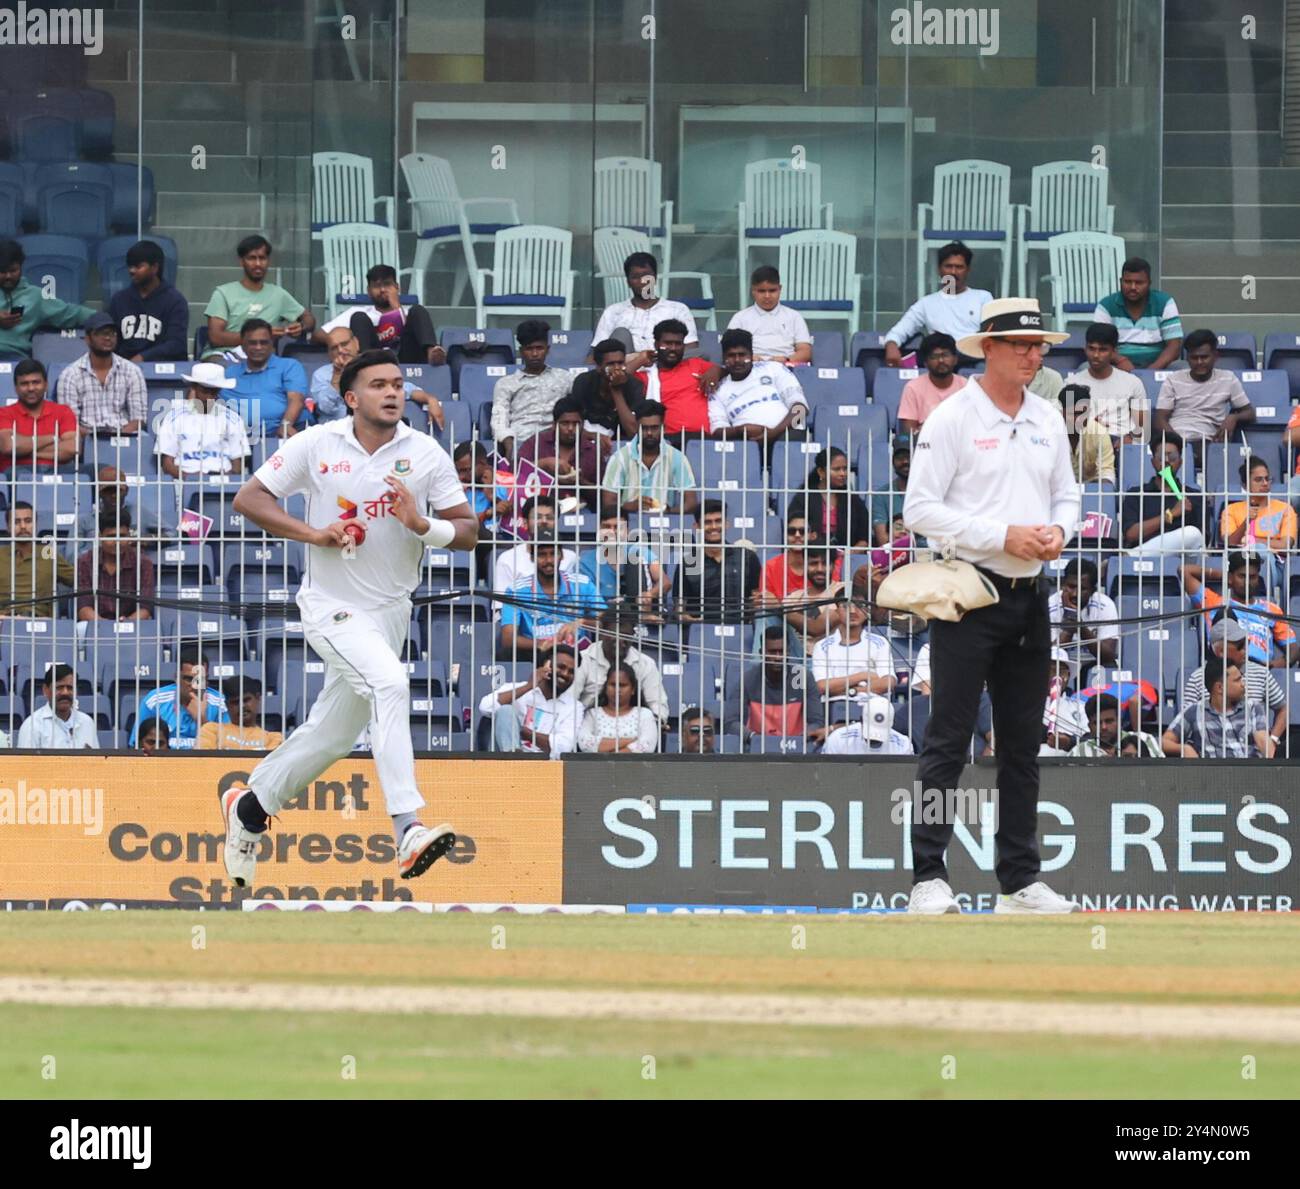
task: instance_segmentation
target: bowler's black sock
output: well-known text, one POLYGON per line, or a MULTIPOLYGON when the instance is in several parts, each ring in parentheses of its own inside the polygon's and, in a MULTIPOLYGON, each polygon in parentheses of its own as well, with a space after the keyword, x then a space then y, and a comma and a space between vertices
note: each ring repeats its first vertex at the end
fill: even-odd
POLYGON ((247 830, 254 833, 266 830, 268 822, 268 815, 253 792, 249 790, 236 802, 236 810, 240 821, 247 830))

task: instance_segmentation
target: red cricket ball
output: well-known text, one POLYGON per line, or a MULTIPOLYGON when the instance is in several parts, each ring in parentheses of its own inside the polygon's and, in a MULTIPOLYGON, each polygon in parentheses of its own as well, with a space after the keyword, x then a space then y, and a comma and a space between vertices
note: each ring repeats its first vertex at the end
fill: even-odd
POLYGON ((354 546, 359 547, 364 541, 366 534, 366 530, 361 524, 354 522, 349 522, 344 525, 344 531, 352 540, 354 546))

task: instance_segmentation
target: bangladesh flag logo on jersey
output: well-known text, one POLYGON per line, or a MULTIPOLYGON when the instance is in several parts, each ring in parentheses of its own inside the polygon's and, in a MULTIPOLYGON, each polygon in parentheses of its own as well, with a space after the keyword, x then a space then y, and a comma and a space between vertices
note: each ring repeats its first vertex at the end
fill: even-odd
POLYGON ((403 458, 395 461, 393 469, 395 474, 399 476, 409 474, 411 470, 411 459, 403 458))

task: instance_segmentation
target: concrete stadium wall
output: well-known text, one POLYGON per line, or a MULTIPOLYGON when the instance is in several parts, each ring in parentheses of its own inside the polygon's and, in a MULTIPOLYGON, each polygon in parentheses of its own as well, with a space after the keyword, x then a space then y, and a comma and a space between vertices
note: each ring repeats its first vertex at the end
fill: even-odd
MULTIPOLYGON (((417 771, 434 819, 452 822, 461 838, 451 855, 417 883, 403 883, 396 876, 393 839, 370 758, 341 760, 299 797, 266 841, 256 887, 245 893, 230 886, 221 863, 219 793, 248 774, 252 756, 40 755, 8 752, 0 766, 0 908, 63 908, 68 901, 176 908, 238 907, 246 900, 612 905, 643 912, 690 904, 741 909, 886 910, 904 907, 910 882, 909 815, 934 810, 914 786, 915 764, 886 761, 786 761, 769 757, 715 757, 707 769, 696 759, 420 759, 417 771)), ((1048 764, 1043 769, 1040 830, 1044 879, 1088 908, 1290 911, 1300 900, 1296 763, 1149 762, 1048 764)), ((992 766, 968 768, 959 824, 949 854, 951 881, 973 910, 991 909, 996 894, 993 802, 981 794, 996 778, 992 766)))

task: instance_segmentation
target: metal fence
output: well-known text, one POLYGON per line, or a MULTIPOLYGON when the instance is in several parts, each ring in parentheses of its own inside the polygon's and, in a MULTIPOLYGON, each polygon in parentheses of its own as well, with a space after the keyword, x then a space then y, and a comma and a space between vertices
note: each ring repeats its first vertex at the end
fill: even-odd
MULTIPOLYGON (((633 647, 654 665, 663 696, 655 705, 654 748, 669 752, 695 750, 701 734, 682 730, 687 710, 703 708, 718 751, 815 752, 828 730, 860 718, 872 689, 890 700, 896 730, 919 749, 929 711, 925 622, 875 605, 873 593, 886 573, 930 549, 898 525, 908 456, 885 404, 816 395, 815 369, 805 369, 811 412, 803 430, 777 442, 664 439, 683 454, 692 475, 662 506, 647 505, 602 523, 602 509, 630 501, 600 485, 610 458, 629 444, 618 436, 597 440, 598 472, 559 484, 540 466, 497 458, 487 437, 490 403, 451 398, 446 380, 428 381, 432 369, 407 369, 443 396, 442 429, 419 404, 407 404, 412 427, 434 434, 450 453, 471 449, 469 498, 485 508, 479 548, 469 553, 429 549, 415 596, 408 652, 412 736, 419 751, 490 751, 502 746, 491 712, 496 690, 532 678, 553 635, 578 645, 580 669, 591 670, 605 639, 633 647), (559 568, 596 576, 600 603, 618 610, 597 628, 598 609, 568 585, 553 593, 531 575, 538 545, 555 547, 559 568), (839 630, 845 597, 863 609, 865 645, 845 649, 839 630), (719 504, 724 518, 719 561, 701 529, 719 504), (539 634, 505 633, 521 617, 539 634)), ((52 661, 73 667, 79 708, 96 720, 101 746, 128 747, 145 696, 175 681, 187 646, 200 648, 207 687, 239 695, 242 681, 260 683, 262 725, 285 733, 302 724, 325 677, 323 662, 305 645, 293 601, 304 569, 304 545, 268 538, 234 511, 231 501, 248 472, 275 451, 278 439, 256 436, 244 473, 170 476, 160 472, 155 435, 87 436, 77 459, 33 473, 11 463, 5 493, 8 527, 0 551, 0 727, 16 745, 20 724, 43 703, 42 678, 52 661), (121 618, 107 590, 137 594, 130 618, 121 618), (32 598, 31 571, 55 594, 32 598), (31 539, 21 527, 23 504, 31 505, 31 539)), ((1184 706, 1183 689, 1208 655, 1207 620, 1187 592, 1187 566, 1199 567, 1208 603, 1234 600, 1229 560, 1241 548, 1256 555, 1258 588, 1234 606, 1252 654, 1269 660, 1283 701, 1266 709, 1289 755, 1287 728, 1300 722, 1300 672, 1290 662, 1292 591, 1300 591, 1289 452, 1275 426, 1186 451, 1173 478, 1192 503, 1172 527, 1200 526, 1203 545, 1184 533, 1164 551, 1124 539, 1132 526, 1161 515, 1171 491, 1143 441, 1115 444, 1116 482, 1083 482, 1082 528, 1044 578, 1059 593, 1080 561, 1103 597, 1082 609, 1085 631, 1059 606, 1054 631, 1063 648, 1057 684, 1045 692, 1044 736, 1065 751, 1089 731, 1080 694, 1104 689, 1120 697, 1128 728, 1161 736, 1184 706), (1239 468, 1261 458, 1270 466, 1265 513, 1225 532, 1225 511, 1249 500, 1239 468)), ((996 749, 986 704, 972 754, 996 749)), ((151 428, 173 394, 156 392, 151 428)), ((533 443, 534 462, 545 462, 550 443, 533 443)))

